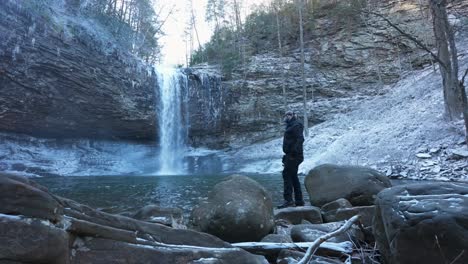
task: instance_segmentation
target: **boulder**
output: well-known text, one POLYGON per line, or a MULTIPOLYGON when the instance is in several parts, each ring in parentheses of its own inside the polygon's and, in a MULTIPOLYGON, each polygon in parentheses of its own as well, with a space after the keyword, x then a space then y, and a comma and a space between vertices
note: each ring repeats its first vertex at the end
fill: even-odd
POLYGON ((378 194, 376 201, 376 213, 373 225, 374 234, 379 249, 386 263, 399 263, 403 264, 418 263, 432 264, 445 263, 452 263, 457 264, 468 263, 468 255, 466 251, 468 247, 468 184, 456 183, 424 183, 420 184, 412 184, 399 186, 384 190, 378 194))
POLYGON ((280 243, 291 243, 293 242, 291 238, 291 237, 288 236, 283 234, 268 234, 268 235, 264 237, 261 241, 262 242, 280 243))
POLYGON ((346 208, 351 208, 352 206, 352 204, 347 200, 343 198, 341 198, 334 201, 328 203, 322 206, 321 209, 322 213, 325 213, 335 211, 339 209, 346 208))
POLYGON ((67 263, 68 256, 69 252, 68 247, 68 241, 69 237, 66 231, 56 227, 47 221, 8 215, 0 214, 0 263, 4 260, 8 260, 29 263, 45 263, 58 264, 67 263))
POLYGON ((346 208, 342 208, 335 211, 327 212, 323 214, 324 222, 331 222, 347 220, 356 215, 360 215, 361 217, 359 221, 363 224, 364 227, 371 227, 372 223, 375 212, 375 206, 356 206, 358 207, 346 208))
MULTIPOLYGON (((294 242, 312 242, 321 236, 334 231, 344 225, 344 220, 339 222, 320 224, 296 225, 292 227, 291 232, 291 237, 294 242)), ((363 238, 363 233, 358 229, 353 227, 346 232, 340 235, 331 238, 326 242, 342 242, 351 240, 355 241, 363 238)))
POLYGON ((235 175, 215 185, 206 202, 202 202, 193 210, 191 218, 194 225, 199 230, 216 236, 226 241, 232 242, 259 241, 267 234, 271 232, 274 226, 272 201, 270 196, 264 188, 257 182, 247 177, 243 176, 235 175))
POLYGON ((340 198, 344 198, 351 202, 353 206, 366 205, 373 205, 376 194, 382 190, 391 186, 389 179, 375 170, 370 168, 358 166, 343 166, 328 164, 323 164, 311 170, 306 177, 304 183, 310 198, 311 204, 317 206, 322 206, 327 203, 334 201, 340 198))
POLYGON ((283 219, 293 224, 300 224, 304 220, 314 224, 323 223, 321 213, 319 208, 312 206, 302 206, 300 207, 290 207, 274 210, 275 220, 283 219))
POLYGON ((178 226, 182 224, 183 220, 183 213, 182 209, 178 208, 167 208, 161 207, 157 205, 147 205, 142 208, 133 214, 132 218, 143 221, 163 224, 169 226, 178 226))
POLYGON ((39 185, 30 183, 30 181, 25 178, 16 175, 0 174, 0 213, 12 215, 21 215, 50 220, 55 222, 60 219, 63 208, 59 203, 52 195, 48 193, 44 187, 37 187, 39 185))
POLYGON ((171 245, 171 247, 163 246, 156 246, 126 243, 119 241, 97 238, 90 238, 86 239, 78 239, 73 243, 72 250, 76 253, 71 256, 71 264, 84 264, 88 263, 99 264, 105 264, 110 263, 117 264, 140 263, 167 263, 176 264, 197 263, 204 264, 219 263, 234 264, 241 263, 264 264, 268 263, 264 257, 250 254, 241 249, 233 248, 188 247, 183 245, 171 245))
MULTIPOLYGON (((291 250, 281 250, 277 259, 277 264, 286 264, 295 263, 304 257, 305 254, 302 252, 291 250)), ((320 264, 342 264, 342 262, 338 260, 333 259, 319 256, 313 256, 311 262, 309 263, 320 264)))

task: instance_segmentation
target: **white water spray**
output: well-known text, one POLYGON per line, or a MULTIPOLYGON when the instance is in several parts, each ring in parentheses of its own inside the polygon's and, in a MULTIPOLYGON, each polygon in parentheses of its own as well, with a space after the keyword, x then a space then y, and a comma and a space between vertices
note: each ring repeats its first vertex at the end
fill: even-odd
POLYGON ((160 102, 158 109, 160 153, 159 158, 159 175, 166 175, 185 174, 184 156, 187 149, 188 126, 187 103, 188 99, 187 86, 188 78, 177 69, 173 68, 157 68, 157 73, 160 102))

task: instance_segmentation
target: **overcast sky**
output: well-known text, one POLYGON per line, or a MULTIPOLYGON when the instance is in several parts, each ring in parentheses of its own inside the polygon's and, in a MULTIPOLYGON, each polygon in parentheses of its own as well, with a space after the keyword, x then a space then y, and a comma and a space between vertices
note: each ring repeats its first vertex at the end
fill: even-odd
MULTIPOLYGON (((184 31, 188 19, 190 19, 189 13, 188 2, 187 0, 157 0, 157 11, 162 5, 163 9, 163 17, 166 17, 169 11, 173 8, 173 12, 164 25, 162 30, 167 34, 161 40, 163 47, 162 54, 163 52, 163 64, 170 65, 185 64, 186 47, 184 41, 184 31)), ((205 21, 206 0, 193 0, 194 14, 195 12, 198 33, 202 44, 208 41, 212 33, 212 26, 205 21)), ((198 47, 196 40, 195 41, 194 49, 198 47)))
MULTIPOLYGON (((172 8, 173 10, 172 14, 168 19, 164 25, 162 30, 167 34, 161 39, 163 58, 163 64, 170 65, 185 64, 186 49, 184 39, 184 30, 190 17, 190 10, 188 6, 189 0, 155 0, 156 10, 160 10, 161 6, 163 9, 161 17, 165 18, 172 8)), ((207 43, 213 31, 213 25, 208 24, 205 20, 205 15, 207 0, 193 0, 193 7, 196 19, 196 26, 201 44, 207 43)), ((241 3, 241 14, 242 20, 254 9, 253 6, 268 2, 270 0, 238 0, 238 3, 241 3)), ((198 49, 198 44, 195 38, 194 41, 194 48, 198 49)))

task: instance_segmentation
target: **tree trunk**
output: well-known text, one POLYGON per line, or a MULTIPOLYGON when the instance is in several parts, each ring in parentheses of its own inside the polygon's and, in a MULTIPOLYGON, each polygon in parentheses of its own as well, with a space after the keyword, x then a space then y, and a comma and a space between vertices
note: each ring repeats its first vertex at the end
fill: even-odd
POLYGON ((440 65, 440 70, 442 78, 443 84, 445 115, 448 120, 456 120, 461 118, 463 113, 463 101, 461 89, 458 79, 458 63, 454 39, 452 30, 447 18, 447 12, 446 8, 447 2, 446 0, 430 0, 431 11, 432 9, 434 31, 438 52, 438 56, 443 65, 440 65))
POLYGON ((301 71, 302 83, 303 95, 304 127, 305 137, 308 137, 309 133, 308 132, 308 117, 307 96, 307 92, 305 82, 305 65, 304 67, 305 61, 304 51, 303 30, 303 23, 302 14, 303 4, 303 0, 298 0, 299 4, 298 8, 299 10, 299 19, 300 39, 301 61, 301 71))
MULTIPOLYGON (((282 45, 281 38, 280 28, 279 15, 280 4, 279 0, 276 4, 275 8, 276 18, 277 30, 278 46, 280 58, 281 60, 283 57, 282 45)), ((287 107, 287 100, 285 84, 285 76, 283 64, 279 66, 283 69, 281 69, 281 83, 282 89, 283 101, 284 113, 288 110, 287 107)))

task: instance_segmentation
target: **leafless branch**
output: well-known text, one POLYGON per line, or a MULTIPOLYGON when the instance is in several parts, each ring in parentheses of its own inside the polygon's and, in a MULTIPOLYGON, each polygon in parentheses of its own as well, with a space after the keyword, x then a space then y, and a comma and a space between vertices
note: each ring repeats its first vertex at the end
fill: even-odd
POLYGON ((468 67, 465 71, 465 72, 460 82, 461 86, 464 87, 465 78, 468 74, 468 67))
POLYGON ((310 262, 315 252, 323 242, 348 230, 353 224, 359 220, 360 216, 361 215, 355 215, 344 224, 343 226, 336 230, 332 232, 319 237, 312 244, 308 249, 304 256, 297 264, 306 264, 310 262))
POLYGON ((425 45, 419 40, 417 38, 406 32, 398 26, 383 15, 375 12, 369 11, 365 11, 365 10, 362 12, 376 16, 382 19, 383 20, 390 26, 396 30, 403 36, 410 40, 423 50, 429 53, 435 61, 437 61, 443 68, 447 68, 444 62, 442 62, 438 56, 434 53, 425 45))
POLYGON ((456 262, 465 252, 465 250, 462 250, 460 254, 451 262, 449 263, 452 264, 456 263, 456 262))

